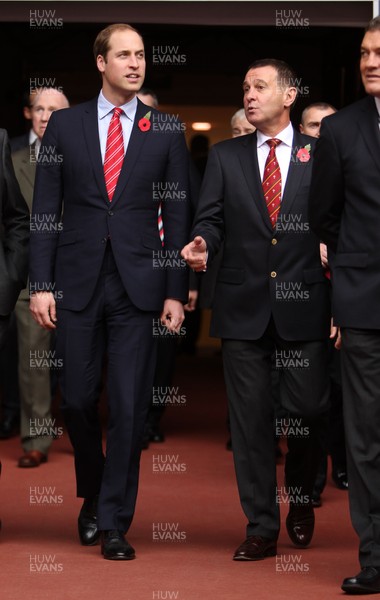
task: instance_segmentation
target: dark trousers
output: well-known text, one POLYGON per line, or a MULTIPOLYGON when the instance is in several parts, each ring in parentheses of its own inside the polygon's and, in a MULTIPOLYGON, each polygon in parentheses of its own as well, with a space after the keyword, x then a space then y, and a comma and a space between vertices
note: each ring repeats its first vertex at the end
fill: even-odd
POLYGON ((306 504, 310 501, 320 456, 319 434, 320 416, 326 409, 329 391, 327 367, 327 342, 320 341, 290 342, 279 338, 272 320, 263 337, 258 340, 222 340, 224 370, 230 414, 233 454, 241 505, 248 520, 247 535, 259 535, 273 539, 278 537, 280 526, 279 506, 276 491, 276 478, 275 441, 273 434, 274 406, 271 384, 272 357, 275 352, 275 363, 280 372, 279 383, 281 405, 288 417, 277 420, 277 427, 283 434, 288 427, 288 449, 285 468, 286 484, 296 503, 306 504))
POLYGON ((345 328, 342 331, 342 374, 344 417, 346 439, 350 513, 353 526, 360 539, 359 556, 361 567, 372 566, 380 567, 380 331, 345 328))
POLYGON ((100 530, 117 529, 126 532, 132 522, 137 494, 141 443, 146 415, 151 398, 156 351, 156 345, 153 335, 153 319, 158 317, 156 313, 141 311, 132 304, 125 291, 119 276, 111 248, 108 246, 101 273, 92 300, 82 312, 58 309, 57 354, 63 364, 61 382, 63 401, 62 408, 70 438, 74 448, 77 488, 77 496, 89 498, 99 493, 98 512, 98 525, 100 530), (102 432, 97 409, 99 398, 104 351, 108 356, 107 380, 108 420, 105 458, 102 449, 102 432))

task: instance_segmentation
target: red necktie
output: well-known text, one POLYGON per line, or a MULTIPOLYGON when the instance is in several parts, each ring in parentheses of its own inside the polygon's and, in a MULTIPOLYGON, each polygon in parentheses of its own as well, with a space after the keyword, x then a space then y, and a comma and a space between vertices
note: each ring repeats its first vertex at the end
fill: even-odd
POLYGON ((122 127, 120 121, 120 116, 123 112, 121 108, 115 108, 110 123, 107 136, 106 149, 104 163, 104 169, 105 183, 110 203, 112 200, 119 176, 124 158, 124 147, 122 127))
POLYGON ((273 228, 275 227, 281 203, 281 189, 282 185, 281 180, 281 172, 277 161, 275 149, 281 142, 281 140, 275 138, 266 141, 266 143, 270 146, 270 150, 266 160, 262 185, 269 215, 273 228))

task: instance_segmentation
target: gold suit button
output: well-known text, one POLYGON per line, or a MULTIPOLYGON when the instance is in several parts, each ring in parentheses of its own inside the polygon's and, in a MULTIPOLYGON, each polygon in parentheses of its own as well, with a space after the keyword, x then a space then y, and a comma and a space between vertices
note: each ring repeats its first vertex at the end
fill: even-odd
POLYGON ((274 271, 272 271, 271 274, 270 274, 272 278, 275 278, 277 275, 278 274, 274 271))
POLYGON ((273 244, 271 245, 276 245, 277 243, 277 239, 275 238, 273 238, 271 242, 273 244))

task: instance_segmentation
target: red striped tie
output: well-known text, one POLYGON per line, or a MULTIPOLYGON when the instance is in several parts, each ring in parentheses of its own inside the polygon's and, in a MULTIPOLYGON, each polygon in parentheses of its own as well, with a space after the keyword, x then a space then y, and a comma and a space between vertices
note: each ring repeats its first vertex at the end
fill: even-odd
POLYGON ((110 123, 108 131, 104 164, 104 169, 105 183, 110 203, 112 200, 119 176, 124 158, 124 147, 122 127, 120 121, 120 116, 124 111, 120 108, 115 108, 110 123))
POLYGON ((269 139, 266 143, 270 146, 270 150, 266 160, 262 185, 269 215, 273 228, 275 227, 281 203, 281 190, 282 186, 281 177, 281 173, 277 159, 275 149, 281 142, 281 140, 275 138, 273 139, 269 139))

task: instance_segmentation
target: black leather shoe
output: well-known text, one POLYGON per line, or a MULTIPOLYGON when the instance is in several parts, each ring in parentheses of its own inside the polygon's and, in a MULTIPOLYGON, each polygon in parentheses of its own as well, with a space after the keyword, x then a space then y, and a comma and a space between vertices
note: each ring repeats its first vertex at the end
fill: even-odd
POLYGON ((91 499, 85 499, 78 517, 78 531, 81 544, 87 546, 92 546, 97 544, 100 537, 100 533, 97 527, 97 508, 98 496, 91 499))
POLYGON ((380 567, 364 567, 359 574, 354 577, 344 579, 341 588, 344 591, 348 594, 354 595, 363 594, 380 593, 380 567))
POLYGON ((254 561, 261 560, 267 557, 275 556, 277 553, 277 540, 274 540, 254 535, 248 537, 237 549, 234 554, 233 560, 244 561, 254 561))
POLYGON ((332 478, 337 487, 342 490, 348 490, 348 481, 347 472, 343 469, 333 469, 332 474, 332 478))
POLYGON ((296 547, 302 548, 306 548, 310 543, 313 535, 315 522, 314 511, 312 504, 304 505, 298 505, 291 503, 286 521, 287 532, 291 540, 296 547))
POLYGON ((0 425, 0 439, 8 439, 18 434, 20 426, 20 419, 19 415, 12 415, 4 417, 0 425))
POLYGON ((112 560, 131 560, 135 558, 135 550, 126 540, 122 531, 116 530, 106 530, 101 532, 101 551, 105 559, 112 560))
POLYGON ((322 500, 321 495, 317 492, 313 492, 311 501, 312 503, 313 508, 318 508, 322 506, 322 500))

